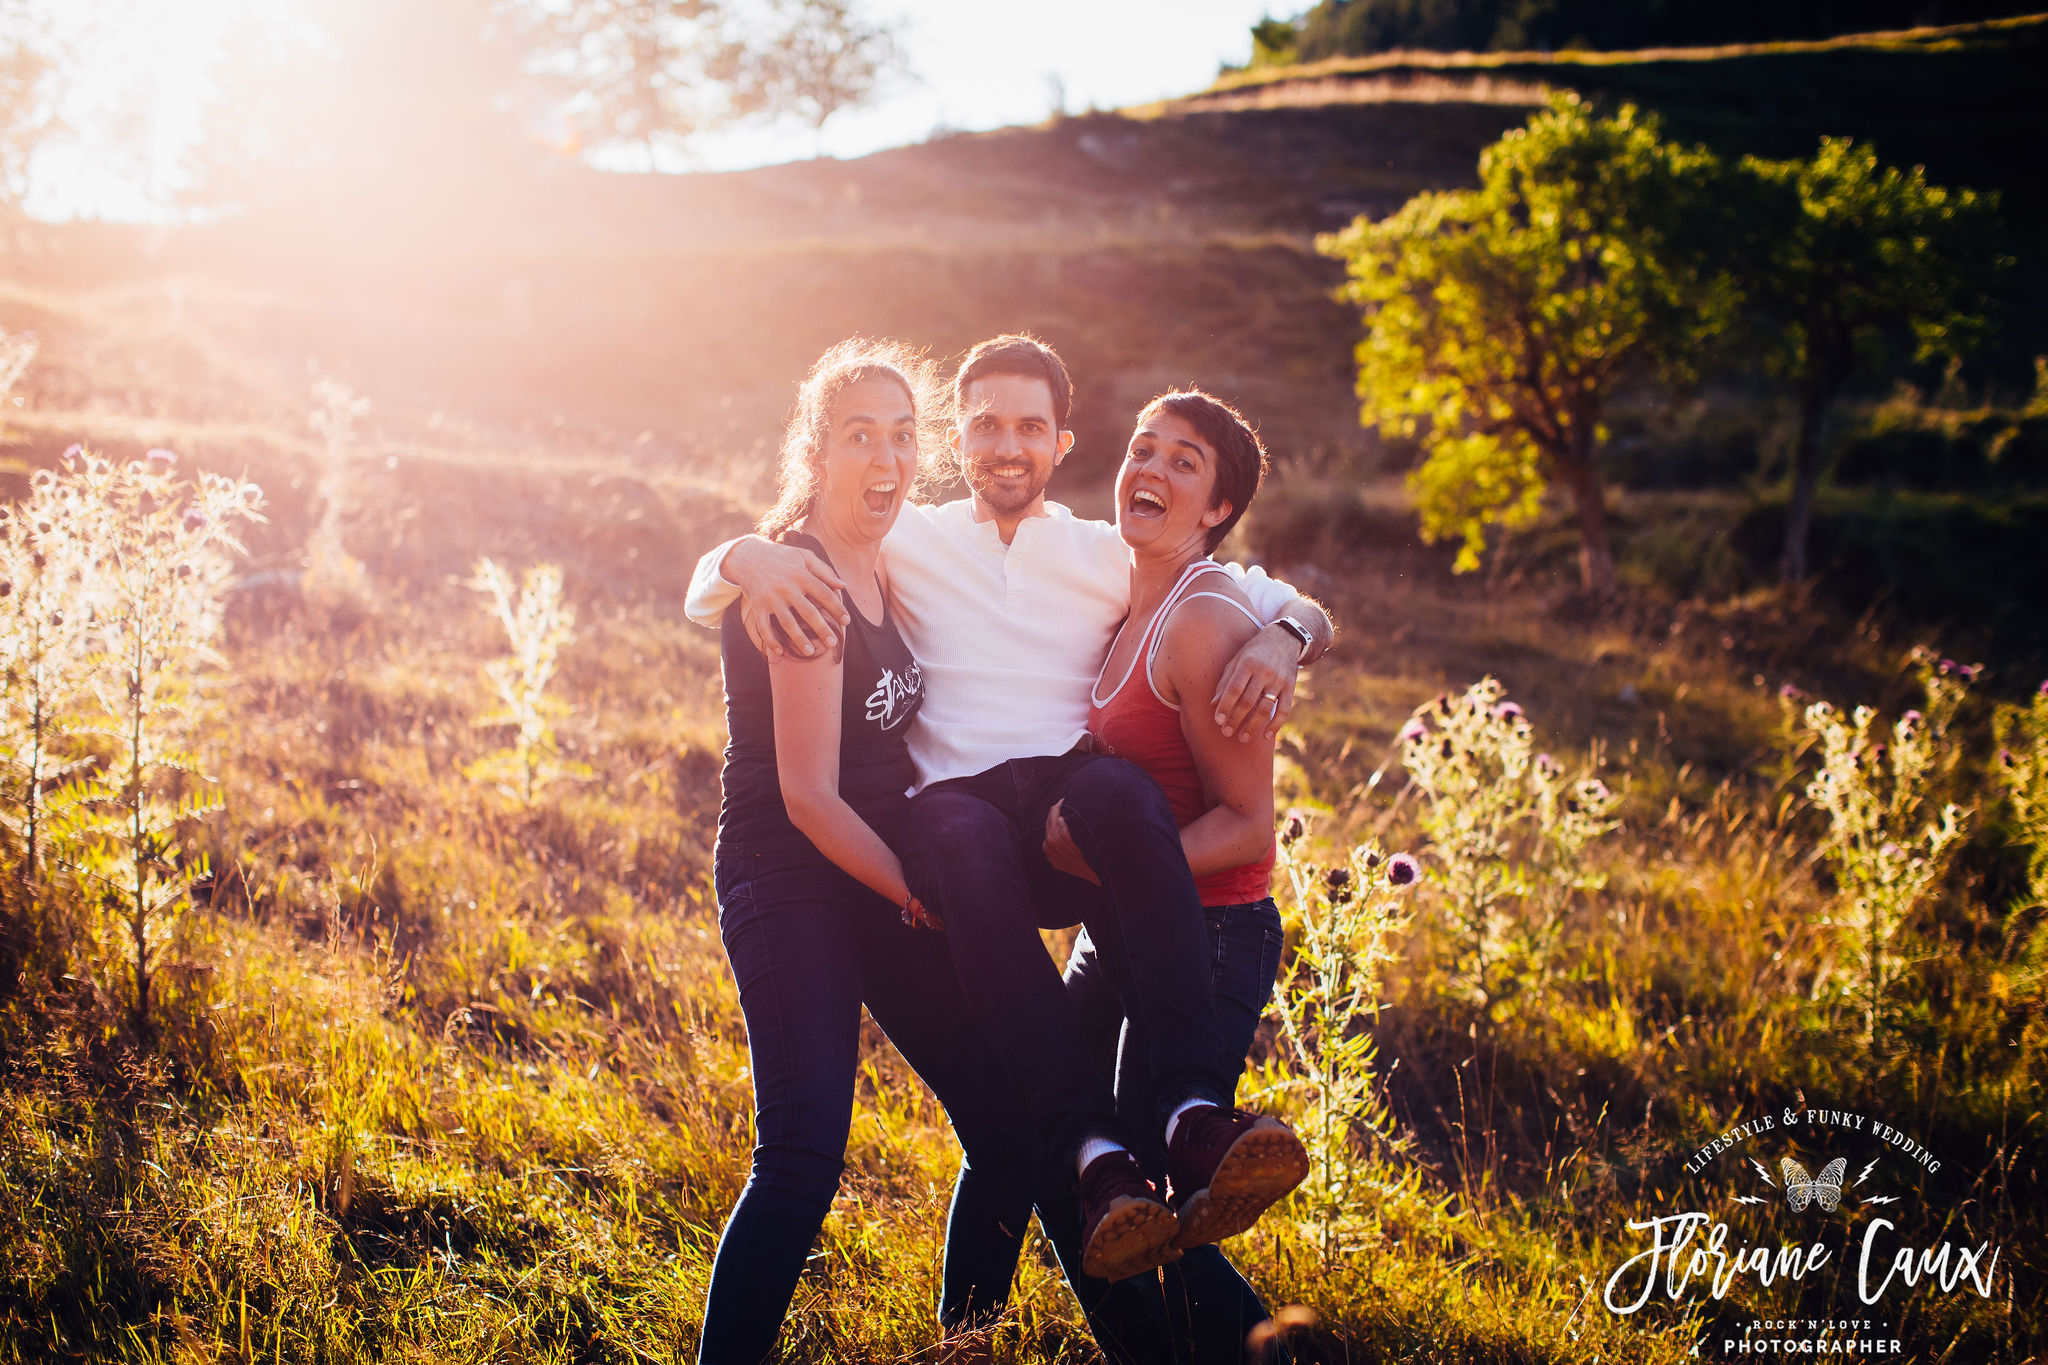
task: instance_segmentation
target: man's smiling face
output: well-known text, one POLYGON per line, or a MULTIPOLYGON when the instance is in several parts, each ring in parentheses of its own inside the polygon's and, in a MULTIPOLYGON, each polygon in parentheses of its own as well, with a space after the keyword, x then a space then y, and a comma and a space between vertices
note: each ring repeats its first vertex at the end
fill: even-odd
POLYGON ((962 395, 962 407, 951 437, 964 477, 980 507, 999 518, 1014 518, 1029 514, 1040 499, 1051 475, 1073 444, 1073 433, 1059 429, 1051 387, 1042 377, 996 374, 972 380, 962 395))

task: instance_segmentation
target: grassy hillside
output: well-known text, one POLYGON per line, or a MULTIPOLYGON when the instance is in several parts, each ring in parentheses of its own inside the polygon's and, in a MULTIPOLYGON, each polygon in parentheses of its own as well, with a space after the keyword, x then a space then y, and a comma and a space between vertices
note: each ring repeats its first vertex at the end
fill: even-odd
MULTIPOLYGON (((1892 1114, 1949 1159, 1908 1185, 1917 1233, 2000 1243, 2003 1298, 1917 1297, 1901 1322, 1921 1360, 2026 1360, 2043 1350, 2038 1140, 2045 975, 2022 849, 1997 797, 1991 702, 2032 692, 2042 501, 2005 463, 1973 491, 1925 477, 1981 447, 2037 452, 2040 417, 2009 394, 1870 404, 1844 424, 1858 463, 1823 512, 1838 564, 1897 585, 1873 614, 1868 582, 1808 602, 1753 588, 1769 543, 1768 399, 1741 391, 1616 416, 1626 602, 1597 612, 1558 585, 1567 534, 1555 520, 1515 539, 1482 579, 1452 579, 1414 536, 1392 451, 1357 430, 1334 265, 1311 252, 1312 233, 1471 175, 1474 158, 1551 79, 1515 68, 1429 85, 1418 63, 1396 91, 1247 85, 1160 108, 943 140, 858 161, 652 183, 577 173, 443 202, 310 205, 296 216, 173 231, 15 225, 0 248, 0 330, 37 332, 42 352, 0 415, 0 458, 11 494, 75 440, 124 456, 159 445, 268 490, 195 743, 226 807, 185 836, 214 869, 170 947, 154 1038, 125 1021, 118 944, 83 901, 27 912, 10 877, 0 947, 0 1360, 665 1360, 690 1351, 716 1233, 744 1175, 749 1138, 744 1039, 707 884, 722 731, 714 641, 678 613, 691 562, 764 505, 777 422, 806 361, 846 332, 901 333, 947 354, 1003 327, 1032 327, 1075 365, 1082 449, 1063 491, 1092 509, 1131 412, 1160 385, 1192 379, 1237 399, 1262 422, 1283 464, 1246 527, 1247 543, 1330 601, 1345 629, 1283 744, 1283 798, 1314 817, 1284 902, 1295 946, 1331 869, 1367 840, 1435 855, 1392 746, 1411 710, 1492 673, 1528 711, 1544 748, 1602 772, 1622 803, 1517 1000, 1477 1014, 1455 978, 1456 917, 1439 887, 1416 893, 1377 998, 1383 1112, 1351 1151, 1359 1188, 1334 1243, 1301 1201, 1232 1248, 1271 1303, 1290 1304, 1307 1360, 1668 1360, 1789 1300, 1745 1289, 1697 1314, 1612 1316, 1592 1289, 1635 1244, 1626 1222, 1725 1189, 1678 1176, 1681 1156, 1738 1117, 1823 1100, 1892 1114), (1835 881, 1812 854, 1822 829, 1779 687, 1897 710, 1921 702, 1899 659, 1920 638, 1996 662, 1959 723, 1955 794, 1976 809, 1959 866, 1913 921, 1910 1007, 1889 1050, 1860 1044, 1835 881), (592 771, 523 806, 468 772, 503 740, 479 666, 504 644, 464 577, 480 555, 562 564, 579 620, 560 678, 563 750, 592 771), (307 421, 314 379, 340 377, 375 403, 344 449, 329 453, 307 421), (329 516, 345 561, 311 550, 329 516)), ((929 1360, 929 1290, 955 1152, 930 1095, 871 1037, 844 1189, 790 1321, 796 1360, 929 1360)), ((1034 1242, 1006 1342, 1025 1362, 1089 1359, 1077 1318, 1034 1242)), ((1244 1093, 1300 1119, 1311 1107, 1282 1037, 1265 1029, 1244 1093)), ((1817 1312, 1850 1291, 1837 1277, 1795 1301, 1817 1312)))

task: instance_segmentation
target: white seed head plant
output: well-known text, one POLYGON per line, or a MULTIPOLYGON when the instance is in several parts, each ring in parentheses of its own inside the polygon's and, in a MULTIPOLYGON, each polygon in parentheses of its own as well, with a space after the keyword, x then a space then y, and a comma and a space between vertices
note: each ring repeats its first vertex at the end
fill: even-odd
POLYGON ((95 571, 89 510, 75 474, 79 456, 68 457, 63 471, 37 471, 22 502, 0 510, 0 755, 6 774, 0 781, 0 816, 13 840, 14 881, 31 916, 41 912, 43 883, 50 872, 49 844, 72 830, 65 780, 89 762, 71 742, 85 688, 95 571))
POLYGON ((470 765, 466 772, 472 780, 487 783, 530 808, 545 786, 558 779, 586 776, 587 767, 564 760, 554 725, 570 708, 548 694, 560 652, 574 637, 574 608, 563 599, 563 578, 559 567, 543 564, 529 568, 516 590, 510 575, 488 557, 477 564, 471 586, 487 594, 510 647, 510 654, 487 664, 484 671, 499 699, 500 707, 477 720, 480 727, 512 726, 512 743, 470 765))
POLYGON ((1416 709, 1400 733, 1401 760, 1421 801, 1420 823, 1428 841, 1425 868, 1455 948, 1448 972, 1455 992, 1490 1018, 1501 1001, 1542 984, 1551 968, 1563 916, 1576 895, 1603 887, 1605 875, 1587 865, 1587 846, 1619 827, 1616 794, 1590 770, 1571 772, 1549 754, 1536 751, 1533 725, 1496 679, 1484 678, 1457 697, 1443 696, 1416 709))
POLYGON ((1846 715, 1825 701, 1810 702, 1799 716, 1799 727, 1816 752, 1818 764, 1805 795, 1828 821, 1820 851, 1838 892, 1828 919, 1849 969, 1844 991, 1862 1015, 1868 1044, 1875 1054, 1898 1004, 1897 996, 1912 958, 1909 935, 1913 915, 1932 894, 1966 829, 1969 813, 1955 802, 1942 800, 1960 756, 1951 728, 1978 667, 1939 660, 1922 648, 1910 656, 1926 698, 1885 728, 1872 707, 1858 706, 1846 715))
POLYGON ((301 588, 304 601, 329 613, 331 625, 345 619, 361 619, 369 598, 367 572, 342 544, 341 523, 347 499, 348 468, 358 422, 371 411, 371 402, 332 377, 319 379, 311 389, 316 405, 308 421, 323 443, 315 495, 319 516, 307 538, 301 588))
POLYGON ((209 473, 181 481, 172 452, 159 450, 140 460, 118 463, 86 453, 68 461, 56 479, 77 497, 81 535, 92 559, 85 605, 89 704, 79 730, 111 742, 112 758, 69 785, 68 799, 90 815, 81 872, 93 895, 100 941, 122 943, 132 981, 131 1010, 139 1032, 150 1029, 151 984, 158 957, 190 902, 191 887, 208 872, 203 858, 181 849, 180 828, 218 808, 211 782, 189 744, 199 728, 202 672, 221 661, 214 649, 242 524, 262 520, 262 492, 256 485, 209 473))

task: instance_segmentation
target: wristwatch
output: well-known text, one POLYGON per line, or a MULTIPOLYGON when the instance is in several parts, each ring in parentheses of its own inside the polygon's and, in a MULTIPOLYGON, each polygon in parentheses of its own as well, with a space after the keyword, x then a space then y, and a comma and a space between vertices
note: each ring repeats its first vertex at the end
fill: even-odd
POLYGON ((1297 665, 1305 658, 1313 643, 1312 635, 1306 627, 1291 618, 1282 616, 1270 623, 1286 631, 1297 639, 1299 645, 1297 657, 1297 665))

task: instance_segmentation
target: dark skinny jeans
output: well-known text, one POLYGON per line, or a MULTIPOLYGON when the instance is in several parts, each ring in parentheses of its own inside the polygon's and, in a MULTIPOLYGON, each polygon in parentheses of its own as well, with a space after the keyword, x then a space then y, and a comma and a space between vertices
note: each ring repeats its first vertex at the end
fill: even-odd
MULTIPOLYGON (((1057 1185, 1041 1192, 1037 1212, 1102 1351, 1112 1365, 1243 1365, 1248 1333, 1269 1316, 1258 1296, 1217 1245, 1193 1248, 1158 1272, 1111 1284, 1081 1273, 1079 1212, 1069 1191, 1057 1185)), ((1248 1052, 1273 989, 1283 944, 1280 916, 1271 898, 1254 903, 1203 908, 1211 948, 1210 981, 1226 1046, 1241 1060, 1248 1052)), ((1156 1087, 1148 1071, 1141 1025, 1126 1016, 1115 985, 1086 931, 1075 944, 1063 979, 1104 1075, 1114 1075, 1119 1113, 1139 1116, 1156 1110, 1156 1087)), ((1150 1125, 1140 1127, 1139 1159, 1153 1179, 1164 1177, 1165 1147, 1150 1125)), ((1291 1357, 1276 1337, 1257 1358, 1264 1365, 1283 1365, 1291 1357)), ((963 1164, 961 1184, 977 1185, 982 1178, 963 1164)))
POLYGON ((1144 772, 1115 757, 1080 753, 1006 761, 978 775, 934 784, 913 799, 902 851, 908 883, 924 903, 944 917, 954 967, 987 1037, 1008 1062, 1027 1104, 1043 1126, 1048 1160, 1072 1179, 1071 1160, 1084 1138, 1108 1135, 1136 1148, 1172 1107, 1190 1098, 1228 1104, 1244 1051, 1227 1052, 1211 995, 1211 952, 1200 904, 1166 797, 1144 772), (1145 1024, 1141 1035, 1158 1100, 1151 1113, 1120 1124, 1114 1093, 1038 930, 1083 923, 1131 1015, 1145 1024), (1052 869, 1042 851, 1047 814, 1056 802, 1101 887, 1052 869))
POLYGON ((854 1099, 862 1004, 940 1099, 964 1148, 963 1178, 952 1207, 941 1286, 942 1322, 951 1329, 993 1321, 1007 1300, 1039 1160, 1033 1127, 998 1057, 976 1026, 959 989, 943 934, 902 926, 897 909, 815 855, 739 854, 721 845, 715 865, 721 932, 746 1019, 755 1101, 756 1142, 750 1175, 720 1240, 705 1311, 699 1365, 755 1365, 771 1353, 803 1267, 839 1185, 854 1099))

